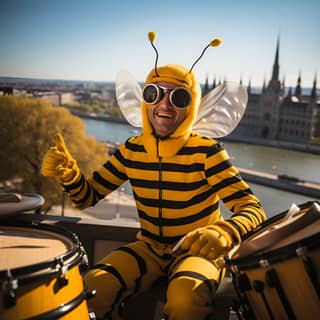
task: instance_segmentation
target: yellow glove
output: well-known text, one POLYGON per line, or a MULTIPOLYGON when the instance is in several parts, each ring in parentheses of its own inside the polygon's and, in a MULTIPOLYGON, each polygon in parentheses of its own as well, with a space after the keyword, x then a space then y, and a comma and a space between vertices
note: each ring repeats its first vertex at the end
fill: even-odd
POLYGON ((71 155, 67 149, 64 142, 62 135, 57 134, 54 139, 55 145, 48 150, 44 157, 42 162, 41 171, 42 175, 55 177, 60 183, 66 184, 70 184, 77 180, 81 173, 79 168, 76 162, 71 155))
POLYGON ((219 257, 227 254, 229 250, 233 247, 232 237, 228 231, 217 225, 211 225, 205 227, 199 228, 187 234, 182 242, 180 247, 182 251, 187 251, 191 254, 195 256, 200 256, 209 260, 214 260, 219 257))

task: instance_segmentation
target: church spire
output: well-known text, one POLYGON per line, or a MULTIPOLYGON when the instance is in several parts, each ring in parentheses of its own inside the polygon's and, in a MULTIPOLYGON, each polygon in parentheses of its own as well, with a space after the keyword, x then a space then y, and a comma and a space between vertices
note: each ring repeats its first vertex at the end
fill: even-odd
POLYGON ((212 88, 213 89, 217 86, 216 81, 216 76, 215 74, 213 81, 211 89, 212 88))
POLYGON ((248 94, 251 94, 251 78, 249 78, 248 87, 247 85, 247 90, 248 94))
POLYGON ((315 101, 316 101, 317 95, 317 75, 315 74, 314 78, 313 85, 310 96, 310 98, 312 102, 315 101))
POLYGON ((271 81, 278 81, 279 77, 279 48, 280 42, 280 38, 278 35, 277 44, 275 58, 273 68, 272 77, 271 81))
POLYGON ((281 91, 281 95, 284 96, 285 96, 285 76, 284 76, 282 81, 281 84, 281 89, 280 87, 281 91))
POLYGON ((297 84, 295 90, 295 94, 294 94, 299 101, 301 101, 301 72, 300 72, 297 80, 297 84))
POLYGON ((292 94, 292 89, 293 88, 289 87, 288 94, 287 93, 287 97, 291 102, 292 94))
POLYGON ((203 95, 205 95, 209 90, 208 75, 209 74, 206 74, 206 78, 204 87, 203 91, 203 95))

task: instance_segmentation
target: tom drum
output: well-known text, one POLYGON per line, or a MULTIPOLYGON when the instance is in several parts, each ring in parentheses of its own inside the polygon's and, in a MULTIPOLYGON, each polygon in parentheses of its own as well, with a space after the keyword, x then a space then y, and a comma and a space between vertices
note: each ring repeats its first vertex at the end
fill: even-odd
POLYGON ((261 320, 278 319, 301 319, 305 320, 317 318, 320 314, 320 206, 318 202, 309 202, 299 206, 293 213, 289 210, 269 219, 256 230, 247 236, 240 246, 234 250, 226 261, 227 266, 231 273, 236 291, 238 295, 243 314, 246 319, 257 319, 261 320))
POLYGON ((89 294, 85 291, 81 274, 81 268, 86 265, 86 254, 76 235, 64 229, 40 223, 35 225, 10 225, 0 226, 0 316, 1 320, 24 319, 89 319, 89 314, 86 299, 89 294))

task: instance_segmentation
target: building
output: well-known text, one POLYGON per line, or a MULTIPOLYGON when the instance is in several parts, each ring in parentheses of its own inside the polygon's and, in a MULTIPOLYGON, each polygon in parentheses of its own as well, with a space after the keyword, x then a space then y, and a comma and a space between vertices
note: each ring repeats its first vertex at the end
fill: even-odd
MULTIPOLYGON (((252 137, 273 140, 285 141, 303 144, 315 142, 315 139, 320 139, 320 105, 317 99, 317 85, 315 76, 312 88, 309 95, 303 95, 301 88, 301 75, 299 74, 294 92, 291 87, 285 91, 284 81, 279 81, 279 38, 277 44, 271 79, 268 84, 264 83, 260 93, 256 93, 252 91, 250 81, 247 88, 248 94, 248 103, 246 111, 238 126, 231 136, 248 138, 252 137)), ((208 81, 206 81, 204 88, 205 93, 208 89, 208 81)), ((212 87, 215 88, 215 80, 212 87)))

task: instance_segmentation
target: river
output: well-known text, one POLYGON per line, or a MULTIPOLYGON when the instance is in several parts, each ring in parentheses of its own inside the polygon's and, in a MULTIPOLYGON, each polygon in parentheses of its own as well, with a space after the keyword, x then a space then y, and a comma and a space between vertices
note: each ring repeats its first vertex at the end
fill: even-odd
MULTIPOLYGON (((254 169, 260 171, 276 174, 285 174, 296 177, 301 179, 320 183, 320 156, 318 155, 288 150, 257 145, 232 142, 228 141, 224 143, 230 157, 235 165, 239 167, 254 169)), ((259 198, 269 217, 288 209, 292 203, 301 204, 307 201, 316 200, 309 197, 250 183, 250 187, 259 198)), ((123 142, 130 136, 137 135, 140 131, 129 125, 113 122, 109 122, 90 119, 82 119, 86 127, 86 134, 94 136, 99 140, 108 141, 118 144, 123 142)))

